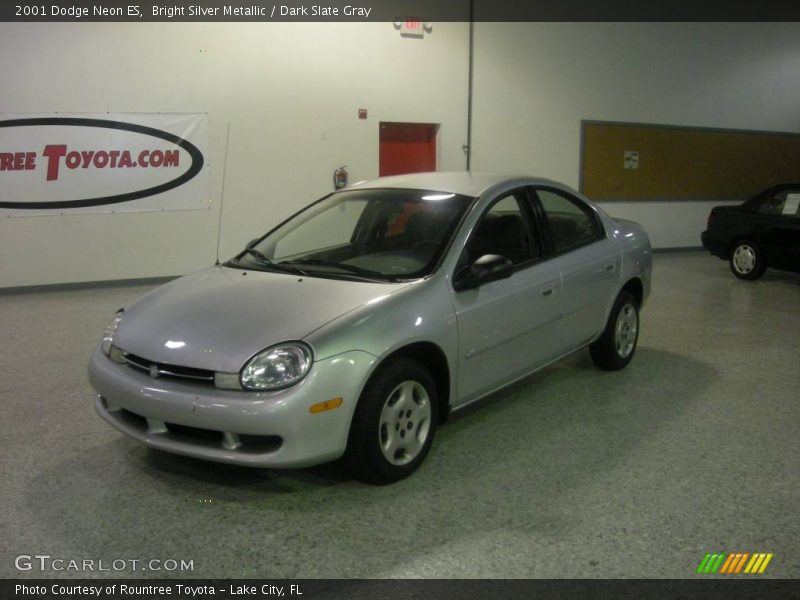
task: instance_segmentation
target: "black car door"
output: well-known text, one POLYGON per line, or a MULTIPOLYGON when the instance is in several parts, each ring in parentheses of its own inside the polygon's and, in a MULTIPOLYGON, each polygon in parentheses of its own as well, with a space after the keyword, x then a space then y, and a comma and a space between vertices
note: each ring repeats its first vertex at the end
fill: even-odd
POLYGON ((772 267, 780 269, 795 270, 800 269, 800 188, 795 189, 783 189, 767 196, 756 206, 756 234, 761 241, 767 264, 772 267))

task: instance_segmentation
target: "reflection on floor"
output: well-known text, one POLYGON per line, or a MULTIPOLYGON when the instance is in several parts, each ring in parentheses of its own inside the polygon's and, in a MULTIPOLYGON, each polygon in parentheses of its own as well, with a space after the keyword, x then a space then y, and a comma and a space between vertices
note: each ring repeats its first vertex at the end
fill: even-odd
MULTIPOLYGON (((774 552, 766 577, 800 577, 800 521, 795 517, 800 488, 800 445, 797 440, 800 345, 800 276, 770 271, 758 282, 736 281, 724 263, 702 252, 656 255, 652 298, 642 315, 640 346, 628 370, 606 374, 595 369, 583 351, 497 394, 451 419, 439 432, 434 449, 422 469, 409 480, 385 488, 369 487, 350 480, 338 465, 283 472, 226 467, 151 451, 113 431, 95 415, 84 368, 106 322, 117 308, 150 288, 142 286, 0 296, 0 403, 5 414, 0 423, 1 576, 98 576, 110 573, 20 573, 13 568, 15 555, 39 552, 62 558, 191 560, 194 570, 176 574, 197 577, 690 577, 707 551, 774 552)), ((118 576, 174 575, 123 571, 118 576)))

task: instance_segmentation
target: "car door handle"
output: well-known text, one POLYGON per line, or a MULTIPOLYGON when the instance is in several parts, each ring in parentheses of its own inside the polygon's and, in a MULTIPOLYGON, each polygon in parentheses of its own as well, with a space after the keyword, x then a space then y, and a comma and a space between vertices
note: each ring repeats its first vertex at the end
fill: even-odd
POLYGON ((541 291, 541 295, 545 297, 552 297, 556 290, 556 284, 549 284, 545 286, 544 286, 541 291))
POLYGON ((609 272, 613 272, 614 271, 616 267, 616 263, 613 262, 606 264, 604 267, 605 270, 609 272))

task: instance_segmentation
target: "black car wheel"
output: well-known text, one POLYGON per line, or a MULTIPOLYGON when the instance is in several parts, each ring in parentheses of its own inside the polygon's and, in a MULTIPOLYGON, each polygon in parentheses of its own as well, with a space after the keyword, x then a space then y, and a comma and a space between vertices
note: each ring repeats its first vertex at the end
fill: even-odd
POLYGON ((747 239, 743 239, 736 242, 731 251, 729 262, 731 270, 736 277, 747 280, 754 280, 760 277, 764 273, 766 266, 764 262, 763 254, 758 244, 751 240, 747 239))
POLYGON ((415 471, 423 461, 429 450, 435 433, 438 401, 435 383, 429 371, 417 361, 402 357, 381 368, 368 382, 360 399, 352 422, 346 454, 346 459, 351 471, 356 478, 369 483, 382 484, 392 483, 406 477, 415 471))
POLYGON ((639 308, 638 303, 633 295, 624 289, 617 298, 609 315, 605 330, 600 338, 590 345, 590 354, 596 366, 604 370, 618 370, 624 368, 632 359, 637 345, 639 329, 639 308))

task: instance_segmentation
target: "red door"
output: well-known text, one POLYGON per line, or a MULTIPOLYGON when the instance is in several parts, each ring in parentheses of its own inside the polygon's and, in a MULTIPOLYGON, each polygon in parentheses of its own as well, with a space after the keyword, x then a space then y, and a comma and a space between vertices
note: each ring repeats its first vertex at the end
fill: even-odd
POLYGON ((380 122, 379 165, 379 176, 385 176, 421 172, 436 171, 436 133, 438 128, 438 124, 412 123, 380 122))

